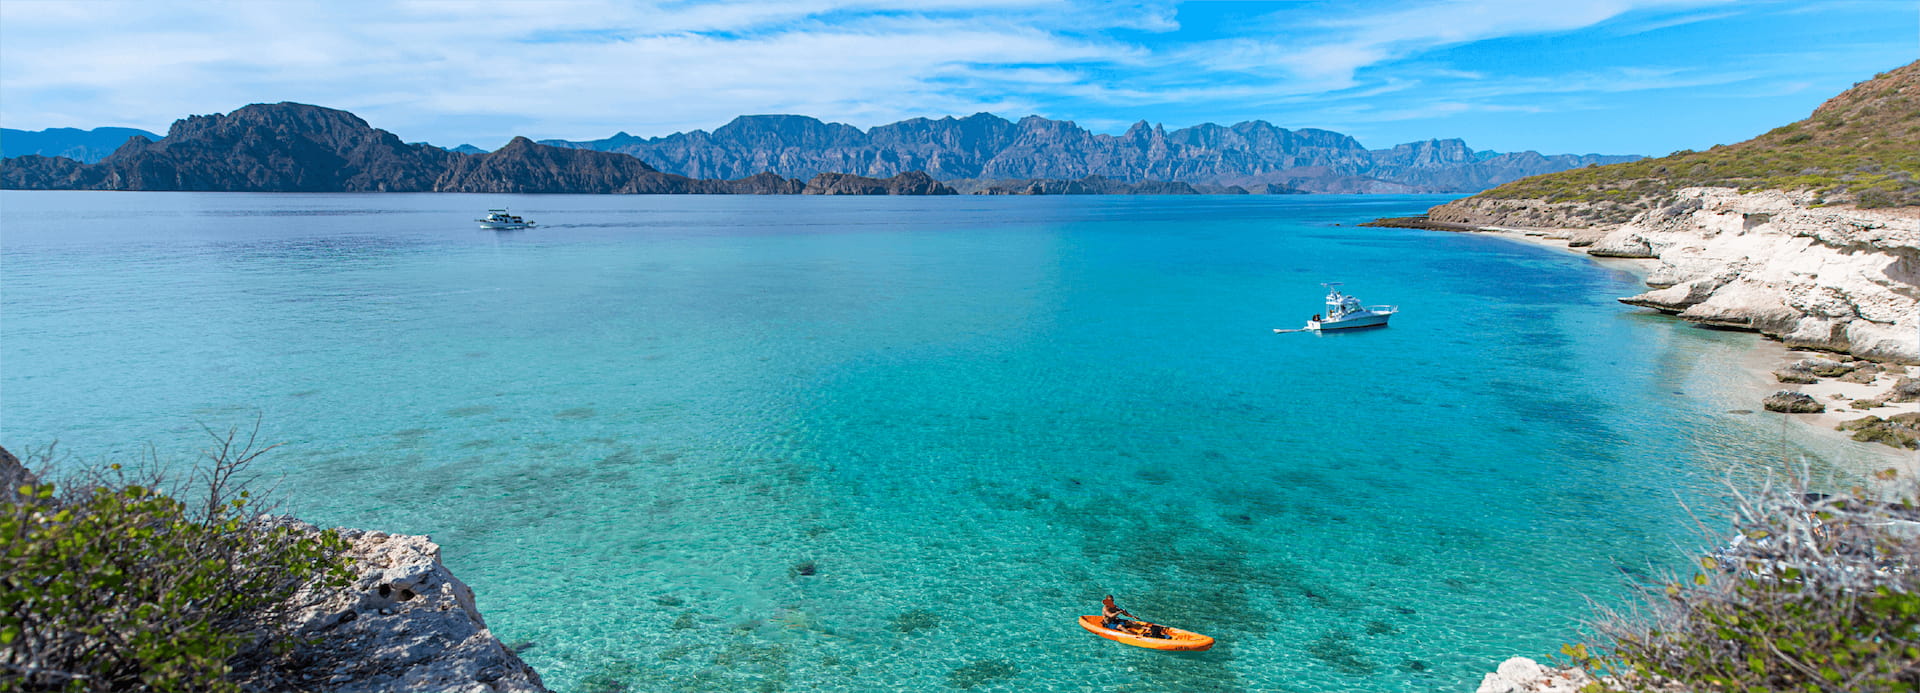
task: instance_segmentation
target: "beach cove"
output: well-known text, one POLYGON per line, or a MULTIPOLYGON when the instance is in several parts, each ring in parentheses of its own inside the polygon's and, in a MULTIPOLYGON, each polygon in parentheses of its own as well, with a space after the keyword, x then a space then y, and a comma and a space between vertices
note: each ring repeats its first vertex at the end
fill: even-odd
POLYGON ((1651 566, 1672 565, 1691 530, 1675 498, 1707 500, 1722 479, 1811 461, 1818 472, 1848 475, 1873 465, 1764 415, 1730 413, 1756 336, 1691 329, 1613 301, 1641 290, 1636 276, 1579 258, 1475 235, 1352 226, 1372 218, 1418 213, 1448 197, 890 199, 5 192, 3 427, 9 447, 59 443, 84 457, 192 454, 200 428, 263 419, 290 510, 311 521, 433 535, 500 635, 560 691, 622 681, 641 690, 956 688, 978 690, 1465 690, 1507 655, 1543 656, 1575 638, 1587 595, 1615 599, 1651 566), (1208 632, 1222 645, 1193 656, 1131 651, 1086 635, 1072 621, 1108 592, 1144 617, 1208 632), (1271 334, 1318 311, 1323 281, 1403 310, 1388 329, 1348 335, 1271 334), (541 223, 536 232, 481 233, 467 219, 503 204, 541 223))

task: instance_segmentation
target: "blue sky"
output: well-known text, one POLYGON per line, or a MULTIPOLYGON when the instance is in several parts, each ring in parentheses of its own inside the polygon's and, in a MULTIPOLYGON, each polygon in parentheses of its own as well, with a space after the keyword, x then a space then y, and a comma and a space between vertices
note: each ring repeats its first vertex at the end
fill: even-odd
POLYGON ((1260 119, 1288 128, 1316 127, 1348 133, 1374 148, 1429 138, 1461 137, 1476 149, 1655 154, 1738 141, 1798 118, 1854 82, 1920 58, 1920 3, 1913 0, 1441 0, 1242 2, 1041 2, 1030 0, 777 0, 769 2, 462 1, 404 0, 397 2, 8 0, 0 3, 0 125, 15 128, 130 126, 159 131, 186 114, 226 112, 253 102, 299 101, 347 109, 409 141, 498 146, 511 137, 597 139, 621 131, 646 136, 717 127, 739 113, 797 113, 866 127, 912 117, 992 112, 1012 119, 1034 113, 1113 133, 1140 119, 1176 127, 1260 119))

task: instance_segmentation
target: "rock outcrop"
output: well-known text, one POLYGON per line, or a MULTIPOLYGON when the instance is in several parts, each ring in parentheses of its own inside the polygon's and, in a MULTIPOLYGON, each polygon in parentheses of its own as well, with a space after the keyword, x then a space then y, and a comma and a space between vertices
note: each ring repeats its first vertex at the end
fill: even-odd
POLYGON ((1905 450, 1920 449, 1920 413, 1909 412, 1888 417, 1869 416, 1844 422, 1836 426, 1836 430, 1852 432, 1853 441, 1874 442, 1905 450))
POLYGON ((820 173, 808 182, 801 193, 810 195, 956 195, 954 190, 940 183, 924 172, 913 171, 882 179, 835 173, 820 173))
POLYGON ((1627 304, 1657 309, 1705 325, 1754 330, 1792 346, 1835 351, 1877 360, 1920 363, 1920 216, 1905 212, 1812 206, 1810 196, 1772 191, 1745 193, 1723 188, 1691 188, 1678 191, 1679 204, 1641 214, 1592 245, 1589 254, 1657 258, 1660 263, 1648 283, 1663 287, 1621 300, 1627 304))
POLYGON ((1804 393, 1782 390, 1768 396, 1763 400, 1763 406, 1766 410, 1781 413, 1820 413, 1825 411, 1825 406, 1813 397, 1804 393))
POLYGON ((20 487, 39 483, 38 477, 25 467, 17 457, 3 447, 0 447, 0 502, 13 502, 18 496, 20 487))
POLYGON ((1623 203, 1582 201, 1552 201, 1530 198, 1508 198, 1470 197, 1430 209, 1429 218, 1436 222, 1476 226, 1491 226, 1537 228, 1582 229, 1611 226, 1629 219, 1637 210, 1623 203))
POLYGON ((1584 670, 1576 668, 1557 669, 1544 666, 1528 658, 1514 657, 1501 663, 1495 673, 1486 674, 1476 693, 1581 693, 1588 685, 1596 683, 1595 679, 1584 670))
MULTIPOLYGON (((253 674, 245 685, 252 690, 325 690, 340 693, 399 691, 425 691, 471 693, 541 693, 546 691, 538 674, 490 633, 476 606, 473 592, 440 562, 438 546, 425 537, 348 529, 341 532, 350 544, 345 554, 352 559, 353 582, 343 587, 310 587, 293 596, 285 633, 296 645, 283 666, 253 674)), ((314 531, 313 526, 278 518, 307 530, 314 531)))

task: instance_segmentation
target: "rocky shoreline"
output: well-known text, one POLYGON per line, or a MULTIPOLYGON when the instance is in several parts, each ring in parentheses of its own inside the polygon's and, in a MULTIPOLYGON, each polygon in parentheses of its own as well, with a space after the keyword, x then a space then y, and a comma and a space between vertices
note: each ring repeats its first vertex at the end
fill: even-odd
POLYGON ((1585 203, 1556 204, 1533 200, 1467 198, 1434 208, 1428 216, 1377 220, 1367 225, 1488 233, 1564 248, 1596 258, 1638 262, 1650 291, 1618 299, 1625 304, 1649 308, 1707 327, 1756 332, 1788 348, 1805 351, 1785 365, 1766 368, 1789 374, 1766 408, 1810 419, 1808 423, 1851 430, 1855 440, 1879 442, 1904 450, 1920 444, 1920 406, 1912 405, 1913 364, 1920 364, 1920 209, 1873 209, 1818 205, 1810 195, 1774 191, 1742 192, 1728 188, 1687 188, 1677 191, 1667 204, 1641 211, 1620 224, 1584 225, 1585 203))
MULTIPOLYGON (((335 586, 311 582, 268 611, 276 615, 254 638, 271 638, 275 647, 249 650, 276 653, 266 660, 243 655, 230 661, 232 678, 246 691, 329 691, 335 693, 376 693, 396 691, 430 691, 450 693, 548 693, 538 673, 490 632, 478 609, 473 591, 442 563, 439 546, 427 537, 345 528, 339 530, 351 578, 335 586)), ((13 502, 12 489, 41 483, 39 477, 4 447, 0 449, 0 495, 13 502)), ((320 528, 287 516, 262 515, 252 521, 270 529, 287 528, 297 533, 318 534, 320 528)))
MULTIPOLYGON (((354 578, 342 587, 309 586, 292 597, 284 632, 297 646, 287 658, 294 666, 276 668, 263 679, 246 682, 254 690, 323 690, 345 693, 396 691, 436 691, 452 693, 546 693, 540 676, 487 628, 472 591, 440 561, 440 547, 427 537, 342 528, 354 578)), ((319 531, 314 526, 288 518, 261 518, 309 532, 319 531)))
POLYGON ((1645 280, 1651 290, 1619 300, 1711 327, 1753 331, 1791 347, 1818 350, 1891 364, 1920 364, 1920 210, 1908 208, 1866 210, 1843 206, 1818 206, 1810 194, 1767 191, 1745 193, 1729 188, 1687 188, 1677 191, 1668 205, 1641 212, 1618 225, 1560 227, 1574 218, 1540 201, 1468 198, 1434 208, 1427 217, 1379 220, 1374 225, 1461 231, 1507 232, 1561 241, 1594 257, 1651 260, 1645 280))

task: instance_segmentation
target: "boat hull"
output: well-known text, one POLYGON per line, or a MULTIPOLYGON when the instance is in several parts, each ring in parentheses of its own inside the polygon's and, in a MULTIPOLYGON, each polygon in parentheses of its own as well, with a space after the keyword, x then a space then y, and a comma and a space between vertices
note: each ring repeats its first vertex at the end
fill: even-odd
POLYGON ((534 226, 530 223, 515 224, 505 223, 481 222, 479 225, 482 230, 523 230, 534 226))
POLYGON ((1104 627, 1101 623, 1101 615, 1084 615, 1078 618, 1080 625, 1085 629, 1101 637, 1125 644, 1143 648, 1167 651, 1203 651, 1212 647, 1215 639, 1205 635, 1170 627, 1165 628, 1170 638, 1150 638, 1104 627))
POLYGON ((1386 326, 1392 313, 1375 313, 1362 316, 1356 316, 1336 321, 1310 321, 1305 329, 1321 331, 1343 329, 1351 329, 1386 326))

